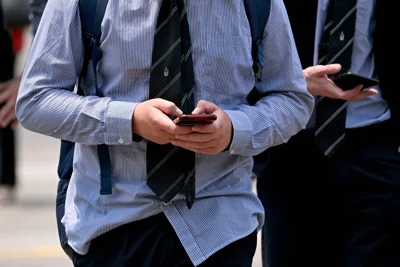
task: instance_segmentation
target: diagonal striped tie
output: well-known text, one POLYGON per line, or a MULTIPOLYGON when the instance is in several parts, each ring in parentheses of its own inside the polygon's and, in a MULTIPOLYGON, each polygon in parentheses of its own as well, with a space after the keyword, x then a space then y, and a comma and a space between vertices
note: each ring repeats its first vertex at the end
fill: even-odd
MULTIPOLYGON (((183 0, 163 0, 160 9, 155 32, 150 81, 149 98, 162 98, 175 103, 185 113, 191 113, 194 108, 194 77, 191 50, 191 43, 185 5, 183 0)), ((195 194, 194 165, 195 165, 195 153, 169 144, 165 145, 159 145, 148 141, 147 148, 147 184, 163 203, 168 203, 173 197, 179 193, 184 193, 189 209, 193 205, 195 194)))
MULTIPOLYGON (((324 27, 324 31, 319 48, 319 64, 341 63, 342 67, 341 73, 348 72, 351 67, 351 57, 353 45, 356 19, 356 8, 357 0, 330 0, 328 10, 326 22, 324 27)), ((328 157, 332 156, 339 146, 345 135, 345 127, 347 107, 347 101, 322 97, 317 99, 316 112, 315 139, 318 145, 323 153, 328 157)))

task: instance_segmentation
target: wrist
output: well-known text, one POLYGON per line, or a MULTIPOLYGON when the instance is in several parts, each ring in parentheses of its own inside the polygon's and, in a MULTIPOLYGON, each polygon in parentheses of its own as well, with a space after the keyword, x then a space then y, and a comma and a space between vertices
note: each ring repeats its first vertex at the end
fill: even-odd
POLYGON ((233 140, 234 131, 232 122, 231 124, 230 136, 230 140, 228 144, 224 150, 223 151, 223 152, 228 151, 229 151, 230 148, 233 140))
POLYGON ((139 129, 137 121, 138 121, 137 118, 138 112, 137 112, 139 105, 140 107, 140 102, 135 108, 135 110, 134 110, 131 122, 132 134, 132 141, 137 142, 141 142, 143 139, 139 133, 140 132, 139 129))

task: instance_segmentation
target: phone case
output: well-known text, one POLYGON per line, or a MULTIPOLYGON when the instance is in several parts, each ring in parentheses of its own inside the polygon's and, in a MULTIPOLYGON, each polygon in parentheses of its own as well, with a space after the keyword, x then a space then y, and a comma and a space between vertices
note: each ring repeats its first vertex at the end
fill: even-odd
POLYGON ((210 124, 217 119, 217 118, 215 114, 203 114, 199 115, 183 115, 177 118, 175 121, 176 124, 181 125, 187 126, 200 125, 210 124))
POLYGON ((334 83, 339 87, 344 90, 350 90, 354 88, 358 85, 362 84, 364 89, 374 86, 379 85, 379 81, 377 80, 365 77, 355 74, 349 72, 344 74, 343 74, 333 78, 331 78, 334 83))

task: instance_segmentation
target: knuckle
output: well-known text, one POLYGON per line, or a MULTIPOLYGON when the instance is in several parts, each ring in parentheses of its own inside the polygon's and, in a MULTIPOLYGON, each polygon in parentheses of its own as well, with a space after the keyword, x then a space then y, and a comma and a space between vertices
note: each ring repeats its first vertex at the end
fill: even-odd
POLYGON ((350 97, 343 91, 335 91, 334 95, 338 98, 343 99, 347 99, 350 97))
POLYGON ((171 109, 175 107, 175 104, 173 102, 167 101, 166 106, 167 108, 171 109))
POLYGON ((170 133, 174 134, 175 132, 175 130, 173 126, 171 125, 166 125, 164 130, 169 133, 170 133))

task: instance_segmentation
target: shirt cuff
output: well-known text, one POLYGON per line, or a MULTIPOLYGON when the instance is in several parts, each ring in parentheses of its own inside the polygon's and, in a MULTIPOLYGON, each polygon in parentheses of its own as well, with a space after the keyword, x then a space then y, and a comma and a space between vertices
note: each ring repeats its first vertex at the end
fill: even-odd
POLYGON ((252 134, 252 125, 246 114, 242 111, 232 110, 225 110, 225 112, 230 118, 232 123, 233 129, 233 136, 231 144, 229 150, 231 154, 242 155, 247 154, 248 145, 251 140, 252 134))
POLYGON ((134 103, 115 101, 110 102, 110 103, 106 113, 106 125, 105 140, 105 144, 110 145, 127 145, 132 144, 132 120, 135 108, 138 103, 134 103))

